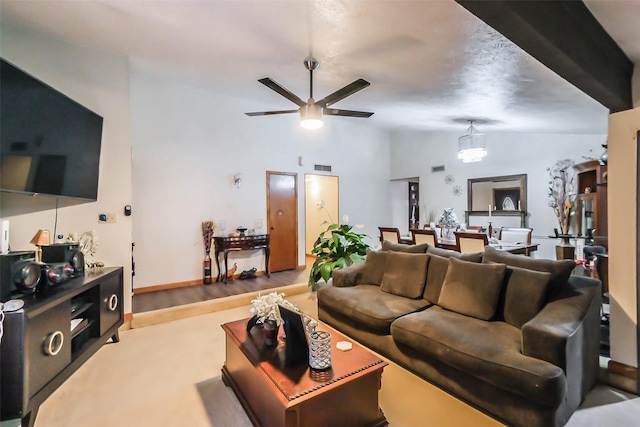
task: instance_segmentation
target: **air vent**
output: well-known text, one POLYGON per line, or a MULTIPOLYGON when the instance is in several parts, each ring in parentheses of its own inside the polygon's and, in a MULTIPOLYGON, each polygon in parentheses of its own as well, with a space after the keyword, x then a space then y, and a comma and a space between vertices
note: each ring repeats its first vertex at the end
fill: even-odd
POLYGON ((445 167, 444 165, 440 165, 438 166, 434 166, 430 169, 432 169, 432 173, 440 172, 444 172, 445 171, 445 167))
POLYGON ((332 171, 332 167, 329 165, 325 165, 315 164, 314 166, 314 170, 317 171, 330 172, 332 171))

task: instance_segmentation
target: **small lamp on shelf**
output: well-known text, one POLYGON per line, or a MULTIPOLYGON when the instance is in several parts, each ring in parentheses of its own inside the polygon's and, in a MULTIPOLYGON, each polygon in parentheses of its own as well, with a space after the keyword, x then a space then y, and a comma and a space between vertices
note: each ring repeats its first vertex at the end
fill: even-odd
POLYGON ((41 264, 42 256, 42 251, 41 246, 50 245, 50 234, 49 230, 39 229, 32 239, 31 239, 30 243, 37 246, 36 257, 36 262, 41 264))

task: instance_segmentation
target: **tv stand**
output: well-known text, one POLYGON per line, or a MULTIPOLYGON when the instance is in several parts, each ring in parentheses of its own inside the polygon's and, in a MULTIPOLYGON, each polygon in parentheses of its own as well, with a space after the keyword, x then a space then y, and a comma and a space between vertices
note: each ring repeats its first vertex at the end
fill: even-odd
POLYGON ((25 307, 17 311, 5 313, 4 335, 0 344, 0 399, 2 403, 0 410, 0 421, 21 418, 22 427, 33 427, 39 406, 70 376, 109 340, 119 342, 118 328, 124 323, 123 302, 123 267, 113 267, 103 269, 49 288, 44 292, 24 296, 25 307))

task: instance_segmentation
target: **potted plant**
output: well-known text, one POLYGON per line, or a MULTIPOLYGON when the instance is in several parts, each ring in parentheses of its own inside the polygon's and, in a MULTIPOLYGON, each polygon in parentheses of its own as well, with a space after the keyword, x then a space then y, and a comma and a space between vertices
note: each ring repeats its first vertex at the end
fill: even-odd
POLYGON ((294 311, 298 311, 297 307, 284 298, 284 293, 272 292, 266 295, 260 295, 255 299, 251 301, 250 313, 253 317, 249 321, 247 325, 247 330, 249 330, 258 323, 262 323, 264 326, 266 340, 265 345, 276 345, 279 326, 283 323, 278 306, 282 306, 294 311))
POLYGON ((311 253, 316 256, 309 278, 308 286, 314 286, 322 278, 326 283, 332 276, 334 270, 349 266, 364 259, 370 247, 364 240, 368 236, 352 231, 353 227, 345 223, 341 225, 337 224, 330 224, 325 232, 321 232, 314 244, 311 253))

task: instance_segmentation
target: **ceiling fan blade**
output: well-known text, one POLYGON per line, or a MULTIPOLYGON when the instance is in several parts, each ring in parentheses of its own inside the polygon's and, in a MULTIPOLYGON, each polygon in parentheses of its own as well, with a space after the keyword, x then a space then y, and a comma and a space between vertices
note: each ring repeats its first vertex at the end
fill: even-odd
POLYGON ((269 115, 284 114, 293 113, 297 113, 300 111, 297 109, 295 110, 288 110, 270 111, 258 112, 254 112, 244 113, 248 116, 260 116, 269 115))
POLYGON ((339 109, 328 108, 323 108, 323 115, 343 116, 367 118, 373 115, 375 113, 369 112, 356 111, 339 109))
POLYGON ((307 104, 303 101, 297 96, 273 80, 269 78, 263 78, 258 80, 261 83, 283 96, 296 104, 301 107, 307 104))
POLYGON ((371 84, 363 79, 358 79, 352 83, 316 102, 315 104, 320 106, 325 107, 329 106, 365 88, 371 84))

